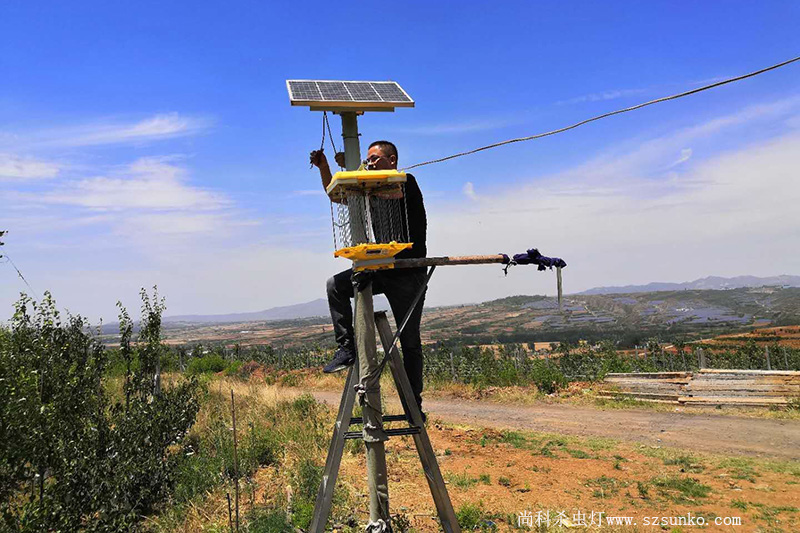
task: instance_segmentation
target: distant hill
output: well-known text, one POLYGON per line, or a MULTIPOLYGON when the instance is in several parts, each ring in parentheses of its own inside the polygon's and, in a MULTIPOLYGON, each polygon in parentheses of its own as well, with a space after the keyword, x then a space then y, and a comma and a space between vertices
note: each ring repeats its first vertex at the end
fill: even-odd
MULTIPOLYGON (((783 275, 771 277, 741 276, 730 278, 711 276, 689 282, 679 283, 654 282, 644 285, 637 285, 602 287, 593 288, 575 295, 600 295, 691 290, 721 290, 767 286, 800 287, 800 276, 783 275)), ((261 311, 212 315, 187 315, 165 316, 162 321, 169 326, 180 324, 243 323, 301 319, 315 317, 329 317, 328 302, 322 298, 311 301, 287 306, 269 308, 261 311)), ((389 309, 388 303, 383 295, 376 296, 375 308, 389 309)), ((109 331, 115 330, 116 326, 111 323, 109 331)))
POLYGON ((800 276, 781 275, 770 277, 740 276, 729 278, 714 276, 702 278, 689 282, 678 283, 652 282, 645 285, 637 285, 598 287, 578 293, 582 295, 619 294, 650 292, 687 290, 724 290, 740 288, 769 286, 800 287, 800 276))
MULTIPOLYGON (((424 342, 457 342, 471 344, 610 340, 629 346, 644 343, 648 338, 677 339, 709 338, 724 333, 743 331, 758 327, 800 324, 800 287, 759 286, 724 290, 686 289, 619 294, 565 295, 562 307, 554 297, 530 295, 514 296, 477 304, 426 308, 423 317, 422 334, 424 342)), ((305 312, 301 305, 267 312, 195 318, 191 321, 167 323, 164 332, 165 338, 172 343, 200 342, 250 345, 265 344, 276 346, 331 345, 334 341, 328 314, 315 318, 274 319, 311 311, 321 315, 320 307, 305 312), (233 317, 247 317, 246 323, 235 323, 233 317), (222 319, 231 320, 227 323, 211 323, 222 319)), ((325 307, 320 299, 316 305, 325 307)))
MULTIPOLYGON (((252 312, 214 315, 187 315, 165 316, 162 321, 167 324, 182 323, 236 323, 289 320, 313 317, 329 317, 330 313, 326 299, 321 298, 311 301, 287 306, 275 307, 260 311, 252 312)), ((375 306, 388 309, 388 304, 384 296, 380 295, 375 297, 375 306)))

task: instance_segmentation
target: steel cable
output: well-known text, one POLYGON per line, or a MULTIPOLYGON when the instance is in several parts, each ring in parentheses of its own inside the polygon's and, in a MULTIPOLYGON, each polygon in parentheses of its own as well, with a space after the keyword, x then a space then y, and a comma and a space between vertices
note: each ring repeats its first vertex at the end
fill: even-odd
POLYGON ((746 74, 673 95, 660 98, 622 109, 602 114, 562 128, 530 136, 512 139, 492 144, 471 150, 432 160, 412 165, 401 169, 404 171, 423 166, 446 161, 468 155, 509 144, 537 139, 561 133, 595 121, 615 115, 639 109, 651 105, 684 97, 724 85, 749 78, 790 64, 800 60, 800 56, 792 59, 746 74))

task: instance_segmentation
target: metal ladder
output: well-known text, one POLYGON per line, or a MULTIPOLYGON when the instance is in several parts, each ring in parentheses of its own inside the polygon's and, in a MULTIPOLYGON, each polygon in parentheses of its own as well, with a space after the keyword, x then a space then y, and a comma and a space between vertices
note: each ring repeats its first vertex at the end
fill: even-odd
MULTIPOLYGON (((444 533, 460 533, 460 529, 428 435, 401 358, 396 347, 388 353, 388 363, 404 410, 404 415, 383 415, 383 422, 407 420, 409 427, 385 429, 385 433, 390 437, 395 436, 412 435, 414 440, 444 533)), ((330 513, 334 489, 338 475, 346 439, 362 439, 362 431, 349 431, 351 425, 364 422, 361 418, 351 417, 356 395, 355 386, 358 382, 357 364, 349 369, 332 437, 309 531, 313 533, 323 533, 330 513)), ((376 327, 385 351, 390 349, 394 337, 385 311, 374 312, 376 327)))

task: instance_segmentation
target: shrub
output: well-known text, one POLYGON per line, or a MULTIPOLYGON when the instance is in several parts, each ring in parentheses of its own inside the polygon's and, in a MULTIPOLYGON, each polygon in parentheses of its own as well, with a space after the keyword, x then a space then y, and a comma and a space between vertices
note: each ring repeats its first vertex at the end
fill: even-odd
POLYGON ((229 363, 223 359, 221 355, 217 353, 212 353, 201 356, 203 357, 194 358, 190 361, 187 367, 187 373, 193 375, 207 373, 215 373, 224 371, 228 368, 229 363))
POLYGON ((11 328, 0 336, 0 505, 0 523, 9 531, 83 530, 118 531, 135 529, 142 516, 151 512, 172 492, 181 457, 172 452, 193 423, 198 409, 195 380, 188 380, 171 387, 161 387, 160 370, 164 350, 160 342, 161 314, 165 306, 156 296, 152 301, 142 290, 142 322, 137 345, 131 343, 133 325, 126 311, 121 308, 120 323, 121 339, 119 353, 125 373, 123 384, 124 398, 112 400, 101 383, 109 357, 98 340, 88 333, 84 318, 69 315, 63 322, 49 293, 39 304, 24 296, 17 304, 11 328))

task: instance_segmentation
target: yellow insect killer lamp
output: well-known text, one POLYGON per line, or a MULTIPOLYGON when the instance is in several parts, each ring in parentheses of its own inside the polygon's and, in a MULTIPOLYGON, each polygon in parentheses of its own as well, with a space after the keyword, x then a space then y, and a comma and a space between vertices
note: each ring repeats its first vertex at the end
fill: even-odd
POLYGON ((406 174, 395 170, 358 170, 337 172, 333 177, 327 189, 331 204, 331 211, 335 250, 334 255, 352 260, 355 270, 366 270, 392 268, 394 256, 403 250, 411 248, 405 192, 406 174))

